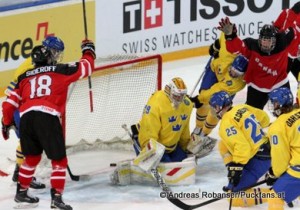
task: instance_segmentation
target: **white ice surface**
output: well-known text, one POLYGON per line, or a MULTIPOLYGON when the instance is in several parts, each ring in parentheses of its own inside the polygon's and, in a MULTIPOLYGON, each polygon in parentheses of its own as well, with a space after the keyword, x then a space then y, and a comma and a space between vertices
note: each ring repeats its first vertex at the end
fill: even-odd
MULTIPOLYGON (((174 210, 178 209, 166 199, 159 198, 159 194, 161 191, 159 187, 133 185, 131 186, 112 186, 109 181, 109 174, 112 169, 108 164, 134 157, 134 153, 129 151, 101 151, 97 150, 80 152, 69 155, 69 164, 74 174, 82 174, 91 173, 96 171, 99 173, 94 175, 91 180, 75 182, 70 180, 68 174, 64 196, 64 201, 75 209, 98 210, 100 209, 105 210, 174 210)), ((197 172, 196 184, 192 186, 171 187, 173 191, 178 193, 183 192, 194 193, 198 193, 200 190, 204 192, 222 192, 222 186, 227 184, 226 171, 218 152, 215 147, 213 152, 208 156, 199 160, 197 164, 197 172)), ((209 57, 203 56, 164 64, 163 69, 163 86, 173 77, 178 76, 183 78, 190 92, 205 66, 209 57)), ((15 160, 15 151, 17 143, 17 139, 14 134, 11 134, 11 139, 5 142, 0 136, 0 169, 11 174, 13 173, 15 163, 10 160, 15 160)), ((0 210, 12 209, 15 204, 13 200, 16 188, 11 179, 11 175, 7 177, 0 177, 0 210)), ((41 210, 50 209, 49 179, 45 177, 42 181, 47 185, 46 191, 31 191, 31 193, 39 197, 40 201, 39 206, 36 208, 41 210)), ((204 210, 211 209, 228 209, 229 205, 228 200, 224 199, 200 208, 204 210)), ((234 103, 245 103, 246 89, 237 94, 234 103)), ((198 199, 182 199, 185 203, 192 204, 201 203, 207 199, 202 198, 198 199)), ((36 176, 39 178, 39 174, 45 174, 50 168, 38 168, 36 176)), ((296 92, 296 80, 289 74, 292 87, 296 92)), ((250 209, 267 209, 267 204, 262 205, 249 208, 250 209)), ((191 130, 195 127, 195 114, 193 111, 193 116, 191 122, 191 130)), ((210 135, 218 139, 217 128, 210 135)), ((300 205, 297 201, 293 210, 300 210, 300 205)), ((234 207, 232 209, 243 209, 234 207)))

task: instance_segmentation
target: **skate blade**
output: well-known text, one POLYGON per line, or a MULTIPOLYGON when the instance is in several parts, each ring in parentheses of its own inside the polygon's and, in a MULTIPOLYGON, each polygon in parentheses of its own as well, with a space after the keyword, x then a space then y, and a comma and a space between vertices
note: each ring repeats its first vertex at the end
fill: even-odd
POLYGON ((25 209, 36 208, 38 205, 38 203, 28 203, 22 202, 24 203, 17 203, 17 205, 12 208, 16 209, 25 209))

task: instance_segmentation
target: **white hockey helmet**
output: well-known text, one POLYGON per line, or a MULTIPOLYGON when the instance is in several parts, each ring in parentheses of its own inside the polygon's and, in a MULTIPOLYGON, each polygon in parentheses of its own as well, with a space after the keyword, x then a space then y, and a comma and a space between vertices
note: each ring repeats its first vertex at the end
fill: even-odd
POLYGON ((172 79, 169 84, 166 85, 164 90, 165 92, 168 96, 171 101, 172 105, 176 108, 178 108, 181 103, 183 102, 184 98, 187 94, 187 90, 186 86, 184 82, 181 78, 177 77, 176 77, 172 79))

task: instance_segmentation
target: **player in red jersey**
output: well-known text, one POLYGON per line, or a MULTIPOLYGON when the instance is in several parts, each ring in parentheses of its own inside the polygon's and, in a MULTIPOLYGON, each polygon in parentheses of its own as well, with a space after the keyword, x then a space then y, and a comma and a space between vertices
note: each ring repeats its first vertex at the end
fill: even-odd
POLYGON ((28 195, 27 192, 36 168, 41 159, 43 151, 51 161, 52 167, 52 172, 50 180, 51 186, 51 208, 71 210, 71 206, 64 203, 62 199, 62 195, 64 190, 67 162, 66 151, 62 125, 60 117, 65 114, 68 87, 71 83, 90 75, 94 69, 95 49, 94 43, 88 40, 84 40, 81 46, 83 55, 79 61, 75 63, 65 64, 57 64, 55 60, 55 55, 47 48, 41 45, 35 47, 32 51, 31 55, 34 67, 28 70, 19 76, 16 86, 9 97, 2 103, 3 113, 3 118, 2 120, 3 126, 9 127, 13 125, 13 114, 16 109, 19 109, 21 118, 20 123, 20 137, 21 145, 25 159, 20 168, 16 194, 14 199, 17 203, 19 207, 33 207, 38 205, 39 198, 28 195))
POLYGON ((259 37, 258 39, 248 38, 241 40, 237 35, 235 24, 231 23, 228 17, 221 20, 218 28, 225 33, 226 43, 227 50, 232 53, 242 54, 249 59, 249 61, 244 78, 248 86, 247 91, 247 99, 246 103, 257 108, 263 109, 268 100, 268 93, 278 87, 290 87, 286 69, 288 62, 288 53, 292 50, 288 47, 292 42, 293 40, 297 38, 298 33, 296 28, 289 28, 284 32, 280 32, 272 25, 265 24, 260 31, 259 37))
MULTIPOLYGON (((278 30, 285 31, 287 28, 296 26, 295 25, 295 24, 299 26, 300 24, 300 2, 297 2, 290 8, 285 9, 281 11, 281 12, 273 24, 278 30)), ((296 40, 295 39, 291 45, 293 52, 294 53, 289 54, 287 71, 292 73, 298 82, 298 92, 296 98, 296 103, 299 107, 300 87, 300 76, 299 72, 300 68, 300 37, 298 36, 296 40)))

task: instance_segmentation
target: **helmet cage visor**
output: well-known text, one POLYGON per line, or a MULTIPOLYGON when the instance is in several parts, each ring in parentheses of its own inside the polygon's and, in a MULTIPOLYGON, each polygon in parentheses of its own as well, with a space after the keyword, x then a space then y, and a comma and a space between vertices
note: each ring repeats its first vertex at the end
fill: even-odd
POLYGON ((259 39, 259 46, 262 52, 269 53, 275 48, 276 40, 276 38, 275 37, 271 37, 261 36, 259 39))
POLYGON ((64 55, 63 51, 57 50, 58 49, 49 48, 51 56, 52 63, 55 64, 60 63, 63 59, 63 55, 64 55))
POLYGON ((281 107, 278 101, 274 101, 270 100, 268 102, 268 109, 273 115, 273 116, 277 117, 281 115, 282 113, 281 107))

